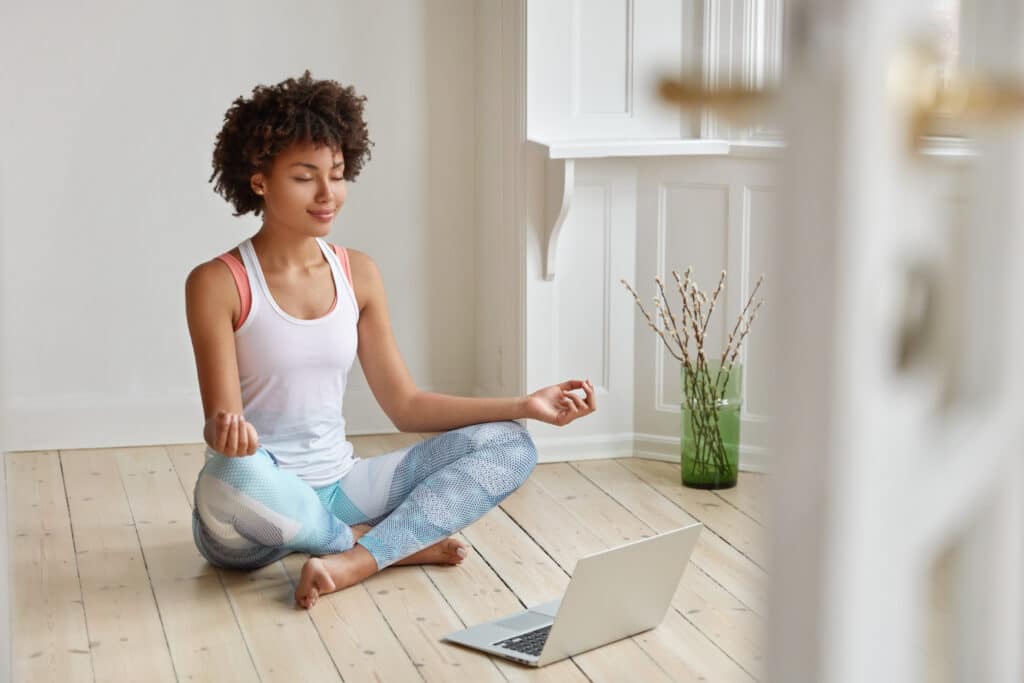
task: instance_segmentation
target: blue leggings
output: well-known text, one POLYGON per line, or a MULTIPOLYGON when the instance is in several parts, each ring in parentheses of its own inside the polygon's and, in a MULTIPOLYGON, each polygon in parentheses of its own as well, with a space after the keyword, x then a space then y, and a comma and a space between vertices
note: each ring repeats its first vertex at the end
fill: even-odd
POLYGON ((210 563, 218 567, 247 570, 263 567, 295 551, 324 556, 353 548, 352 525, 369 524, 374 527, 356 542, 369 550, 380 570, 470 525, 516 490, 532 472, 538 456, 529 432, 514 420, 472 425, 440 434, 416 445, 376 457, 357 460, 351 471, 335 484, 314 489, 292 472, 280 469, 271 452, 261 447, 251 456, 227 457, 209 449, 194 490, 193 533, 197 549, 210 563))

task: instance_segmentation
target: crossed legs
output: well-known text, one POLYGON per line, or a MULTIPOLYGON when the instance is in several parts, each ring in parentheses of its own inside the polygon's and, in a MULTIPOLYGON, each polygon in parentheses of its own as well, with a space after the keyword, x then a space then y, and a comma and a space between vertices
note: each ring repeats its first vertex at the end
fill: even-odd
POLYGON ((198 549, 215 565, 241 569, 260 567, 298 550, 313 555, 305 565, 295 594, 298 605, 309 608, 320 595, 348 587, 392 564, 458 564, 464 556, 465 544, 449 536, 477 520, 520 486, 536 465, 537 452, 527 430, 513 420, 473 425, 444 433, 402 451, 358 461, 357 468, 334 486, 314 490, 290 473, 279 470, 264 449, 246 458, 215 457, 207 462, 196 485, 196 504, 193 527, 198 549))

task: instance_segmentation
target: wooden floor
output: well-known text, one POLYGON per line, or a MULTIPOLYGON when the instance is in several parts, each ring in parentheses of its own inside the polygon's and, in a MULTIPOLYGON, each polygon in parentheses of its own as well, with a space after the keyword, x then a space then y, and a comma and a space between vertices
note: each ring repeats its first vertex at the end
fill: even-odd
MULTIPOLYGON (((716 493, 681 488, 678 464, 636 459, 539 464, 527 482, 498 507, 458 535, 474 548, 461 566, 390 567, 359 585, 321 598, 310 612, 293 603, 294 584, 306 556, 298 553, 254 573, 215 570, 194 548, 190 523, 193 486, 204 458, 202 445, 6 454, 11 573, 13 681, 439 681, 757 681, 762 669, 761 630, 765 606, 763 523, 764 477, 744 472, 737 488, 716 493), (537 670, 439 641, 448 632, 562 596, 578 557, 683 525, 695 519, 706 525, 666 618, 658 628, 537 670)), ((350 438, 360 456, 369 457, 418 442, 429 433, 350 438)))

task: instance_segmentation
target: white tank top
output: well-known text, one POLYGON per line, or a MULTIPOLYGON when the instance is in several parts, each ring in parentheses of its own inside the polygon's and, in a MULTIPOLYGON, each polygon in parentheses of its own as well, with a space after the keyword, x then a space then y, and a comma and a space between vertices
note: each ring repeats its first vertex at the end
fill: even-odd
POLYGON ((358 304, 334 250, 321 239, 315 238, 330 267, 337 297, 335 307, 322 318, 310 320, 297 319, 283 311, 273 299, 250 239, 239 245, 251 293, 251 307, 243 324, 235 333, 236 349, 244 416, 257 430, 260 444, 273 454, 281 469, 293 472, 314 488, 332 484, 348 473, 355 464, 353 445, 346 440, 345 420, 342 413, 347 377, 357 352, 358 304))

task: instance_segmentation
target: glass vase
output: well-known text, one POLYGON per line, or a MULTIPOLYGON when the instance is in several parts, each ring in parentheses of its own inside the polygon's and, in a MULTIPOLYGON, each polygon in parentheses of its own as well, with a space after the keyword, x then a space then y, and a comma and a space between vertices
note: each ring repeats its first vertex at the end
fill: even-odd
POLYGON ((718 363, 712 362, 703 366, 692 364, 690 369, 681 363, 681 380, 683 399, 681 406, 681 481, 684 486, 706 489, 723 489, 735 486, 738 478, 742 386, 742 367, 740 363, 720 369, 718 363))

